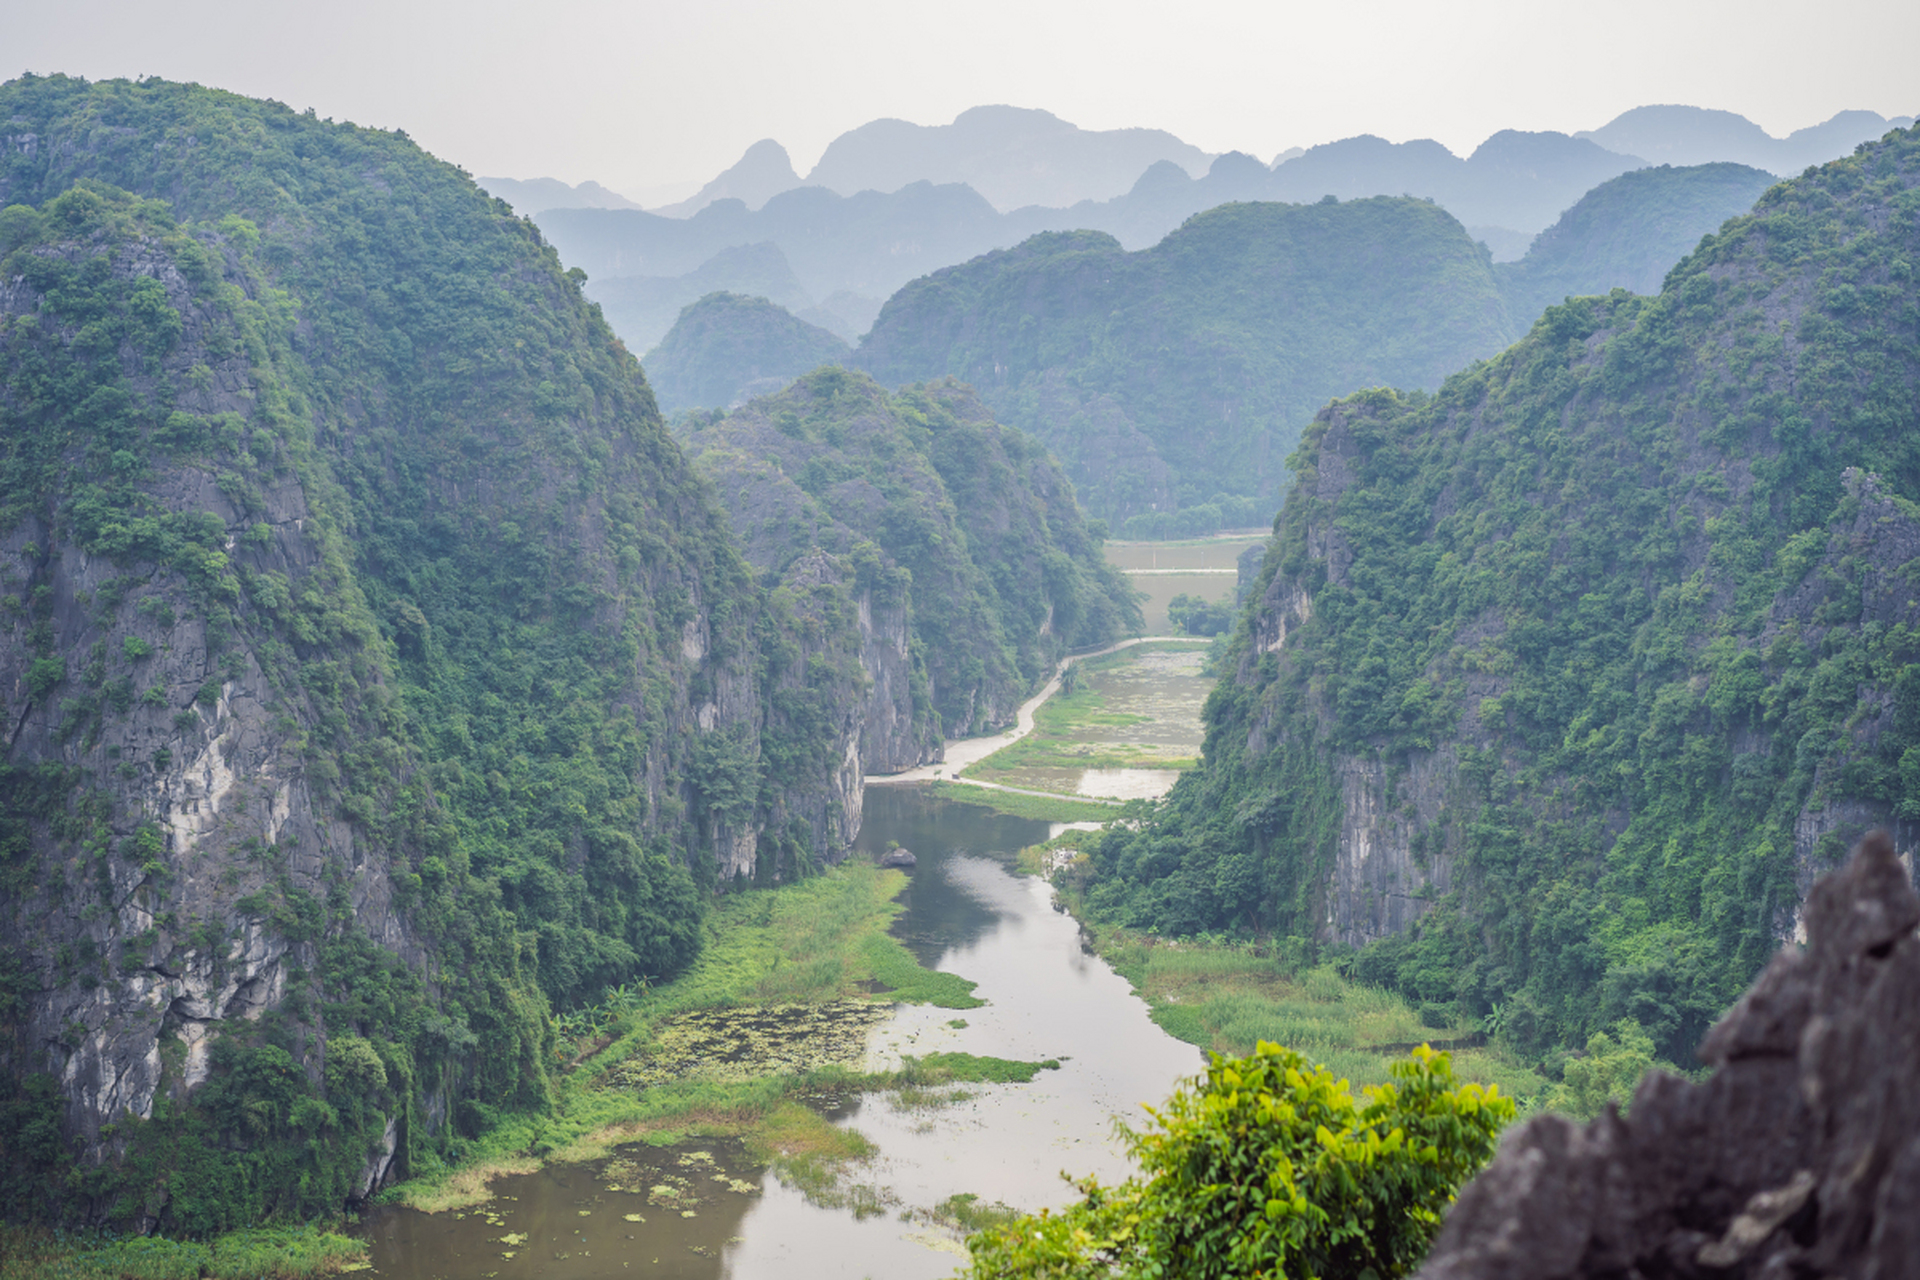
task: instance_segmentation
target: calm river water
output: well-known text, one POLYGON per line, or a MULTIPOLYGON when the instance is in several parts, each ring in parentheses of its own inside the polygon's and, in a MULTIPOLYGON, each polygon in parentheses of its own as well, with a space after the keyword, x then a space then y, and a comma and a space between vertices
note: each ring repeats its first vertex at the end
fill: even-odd
POLYGON ((929 1220, 929 1209, 957 1193, 1030 1209, 1072 1198, 1059 1174, 1123 1176, 1127 1163, 1111 1132, 1114 1118, 1143 1121, 1142 1104, 1158 1103, 1203 1065, 1199 1052, 1161 1032, 1125 982, 1085 948, 1078 923, 1053 907, 1048 885, 1007 871, 1005 855, 1048 838, 1048 825, 936 800, 919 786, 869 789, 859 847, 869 853, 895 841, 919 855, 895 931, 930 967, 975 979, 986 1006, 960 1011, 902 1005, 869 1044, 876 1069, 907 1053, 953 1050, 1025 1060, 1059 1058, 1062 1066, 1025 1085, 971 1086, 963 1102, 906 1110, 890 1094, 824 1101, 831 1115, 875 1141, 880 1153, 850 1179, 865 1188, 866 1212, 816 1206, 747 1162, 735 1143, 707 1139, 663 1150, 625 1148, 611 1161, 495 1180, 493 1202, 462 1215, 379 1209, 363 1219, 376 1273, 405 1280, 599 1280, 604 1277, 891 1278, 949 1277, 965 1262, 956 1234, 929 1220))

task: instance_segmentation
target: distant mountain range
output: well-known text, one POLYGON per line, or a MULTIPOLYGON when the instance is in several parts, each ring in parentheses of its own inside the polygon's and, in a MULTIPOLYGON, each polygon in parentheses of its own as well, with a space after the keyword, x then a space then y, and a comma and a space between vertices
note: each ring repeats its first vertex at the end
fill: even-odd
POLYGON ((1890 129, 1913 124, 1913 116, 1885 118, 1872 111, 1844 111, 1819 124, 1795 131, 1784 138, 1774 138, 1753 122, 1733 112, 1674 105, 1652 105, 1631 109, 1599 129, 1574 135, 1614 151, 1636 154, 1653 164, 1687 166, 1725 160, 1762 169, 1784 178, 1810 167, 1850 153, 1858 144, 1879 138, 1890 129))
POLYGON ((895 119, 877 120, 843 134, 830 144, 806 181, 849 196, 868 189, 887 193, 919 181, 968 184, 1002 212, 1029 206, 1062 207, 1121 195, 1151 165, 1170 162, 1191 173, 1203 173, 1214 156, 1164 131, 1151 129, 1083 130, 1045 111, 1000 105, 971 108, 946 126, 922 126, 895 119))
POLYGON ((1765 171, 1732 164, 1637 170, 1606 180, 1573 205, 1517 263, 1495 263, 1455 220, 1426 200, 1381 198, 1300 204, 1234 203, 1195 217, 1153 249, 1128 253, 1110 236, 1095 232, 1047 233, 912 282, 894 296, 857 350, 767 300, 717 292, 690 306, 643 363, 665 411, 731 408, 826 362, 860 367, 891 386, 951 375, 973 384, 1000 419, 1035 433, 1060 459, 1088 508, 1124 536, 1188 535, 1268 520, 1278 499, 1279 468, 1314 409, 1328 398, 1381 384, 1432 389, 1446 371, 1502 349, 1563 298, 1610 292, 1656 293, 1673 265, 1775 183, 1765 171))
POLYGON ((502 177, 484 177, 474 180, 487 192, 505 201, 519 213, 528 215, 550 208, 640 209, 640 204, 594 181, 587 181, 574 186, 549 177, 522 180, 502 177))
POLYGON ((1742 117, 1694 108, 1652 107, 1633 110, 1587 136, 1502 130, 1462 159, 1432 140, 1395 143, 1365 135, 1278 157, 1275 166, 1238 151, 1215 156, 1197 178, 1187 168, 1198 152, 1152 161, 1124 193, 1058 207, 1033 204, 1005 212, 970 182, 944 180, 965 173, 980 181, 1021 157, 1052 156, 1050 174, 1114 172, 1112 157, 1170 146, 1168 134, 1081 131, 1042 112, 982 107, 937 130, 881 121, 836 140, 808 180, 815 183, 824 170, 844 186, 863 173, 878 185, 849 195, 825 185, 783 186, 799 181, 783 148, 767 139, 687 202, 650 212, 614 207, 583 183, 576 202, 537 213, 537 221, 567 262, 589 272, 589 289, 632 349, 647 350, 664 336, 680 306, 716 289, 767 296, 852 341, 886 298, 914 278, 1048 231, 1104 230, 1129 250, 1150 247, 1194 214, 1235 200, 1309 203, 1325 196, 1409 195, 1431 199, 1453 213, 1500 263, 1520 259, 1534 235, 1601 182, 1660 163, 1732 162, 1776 174, 1817 149, 1836 156, 1890 125, 1873 112, 1844 112, 1822 125, 1774 140, 1742 117), (784 294, 766 285, 766 258, 740 259, 742 246, 772 246, 793 276, 784 294), (911 138, 926 144, 914 164, 911 138), (646 284, 615 286, 624 278, 645 278, 646 284), (885 190, 915 172, 928 176, 885 190))

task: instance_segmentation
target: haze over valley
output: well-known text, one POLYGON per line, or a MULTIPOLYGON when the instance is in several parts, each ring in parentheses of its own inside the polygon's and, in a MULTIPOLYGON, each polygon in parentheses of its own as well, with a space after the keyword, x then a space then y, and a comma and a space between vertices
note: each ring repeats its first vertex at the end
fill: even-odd
POLYGON ((1325 77, 1311 13, 1280 43, 1267 15, 1192 14, 1151 42, 1125 4, 1088 27, 1043 10, 965 74, 992 5, 931 44, 915 11, 762 10, 652 15, 576 8, 519 22, 507 58, 496 17, 421 4, 373 26, 353 7, 304 29, 305 63, 225 33, 183 43, 143 13, 33 14, 19 37, 45 64, 0 85, 0 1266, 29 1280, 496 1276, 901 1277, 1905 1274, 1920 1113, 1908 1052, 1920 1031, 1920 133, 1883 68, 1910 16, 1861 25, 1848 78, 1810 55, 1831 33, 1725 31, 1716 60, 1668 61, 1649 12, 1622 10, 1581 40, 1646 45, 1603 92, 1572 73, 1593 51, 1482 5, 1468 29, 1507 50, 1499 74, 1409 11, 1343 73, 1408 117, 1389 142, 1380 108, 1325 77), (411 87, 420 130, 331 118, 347 103, 386 103, 395 41, 437 50, 411 87), (1027 58, 1048 62, 1058 115, 1022 89, 1027 58), (133 31, 164 76, 111 66, 133 31))

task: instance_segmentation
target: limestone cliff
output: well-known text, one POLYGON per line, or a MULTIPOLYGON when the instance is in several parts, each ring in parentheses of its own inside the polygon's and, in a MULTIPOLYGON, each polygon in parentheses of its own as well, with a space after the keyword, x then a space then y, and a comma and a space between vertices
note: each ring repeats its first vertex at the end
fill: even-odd
POLYGON ((1069 647, 1103 642, 1140 623, 1125 581, 1105 564, 1058 466, 1032 441, 997 424, 970 391, 949 382, 891 397, 867 377, 825 368, 728 416, 695 423, 687 445, 714 486, 753 565, 787 589, 796 566, 806 566, 806 590, 822 595, 829 573, 847 602, 841 646, 858 660, 865 706, 856 749, 866 773, 894 773, 940 758, 942 736, 995 730, 1009 723, 1033 684, 1069 647))
POLYGON ((1875 833, 1845 868, 1819 881, 1808 895, 1807 946, 1783 950, 1699 1049, 1714 1073, 1698 1084, 1656 1071, 1642 1081, 1624 1118, 1613 1108, 1585 1127, 1555 1115, 1540 1115, 1507 1136, 1495 1161, 1463 1190, 1419 1276, 1432 1280, 1548 1280, 1629 1275, 1743 1277, 1807 1275, 1883 1280, 1913 1275, 1920 1256, 1920 1097, 1911 1066, 1920 1041, 1920 902, 1885 833, 1875 833))
POLYGON ((1616 293, 1553 306, 1520 344, 1449 379, 1436 394, 1365 391, 1327 406, 1305 433, 1290 492, 1212 701, 1203 767, 1182 779, 1156 821, 1103 842, 1094 897, 1139 926, 1276 930, 1331 947, 1359 977, 1395 986, 1438 1015, 1477 1018, 1537 1055, 1631 1016, 1677 1059, 1786 938, 1795 936, 1807 887, 1871 826, 1886 824, 1904 853, 1920 839, 1920 434, 1920 349, 1910 339, 1920 247, 1920 135, 1907 129, 1768 192, 1674 269, 1657 298, 1616 293))
POLYGON ((419 1162, 448 1159, 509 1111, 547 1106, 552 1005, 593 1001, 609 985, 674 971, 698 951, 703 894, 725 881, 835 858, 858 829, 859 772, 842 747, 862 709, 779 647, 772 602, 661 420, 640 371, 531 227, 400 135, 339 125, 195 86, 25 78, 0 87, 0 906, 0 1209, 202 1233, 280 1213, 327 1212, 419 1162))

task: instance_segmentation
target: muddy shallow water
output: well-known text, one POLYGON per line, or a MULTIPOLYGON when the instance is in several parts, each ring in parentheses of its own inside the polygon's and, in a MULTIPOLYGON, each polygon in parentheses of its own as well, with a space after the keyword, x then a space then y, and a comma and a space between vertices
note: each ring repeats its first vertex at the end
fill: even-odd
POLYGON ((623 1148, 611 1161, 495 1180, 495 1200, 463 1215, 377 1209, 363 1220, 376 1273, 408 1280, 590 1280, 618 1276, 774 1278, 944 1277, 965 1265, 958 1234, 932 1220, 932 1208, 956 1193, 1030 1209, 1072 1198, 1059 1173, 1123 1176, 1127 1163, 1110 1130, 1115 1117, 1136 1121, 1202 1065, 1200 1053, 1155 1027, 1127 983, 1084 947, 1078 922, 1054 908, 1045 883, 1009 873, 1004 855, 1049 837, 1049 825, 941 801, 918 786, 869 790, 859 848, 870 853, 895 840, 918 855, 895 932, 928 966, 976 980, 983 1007, 960 1011, 902 1005, 869 1036, 868 1063, 874 1069, 897 1064, 900 1055, 952 1050, 1024 1060, 1060 1059, 1028 1085, 968 1085, 963 1100, 936 1107, 910 1106, 893 1094, 865 1095, 828 1112, 876 1142, 880 1154, 850 1171, 868 1211, 819 1207, 749 1163, 734 1142, 704 1138, 667 1149, 623 1148))

